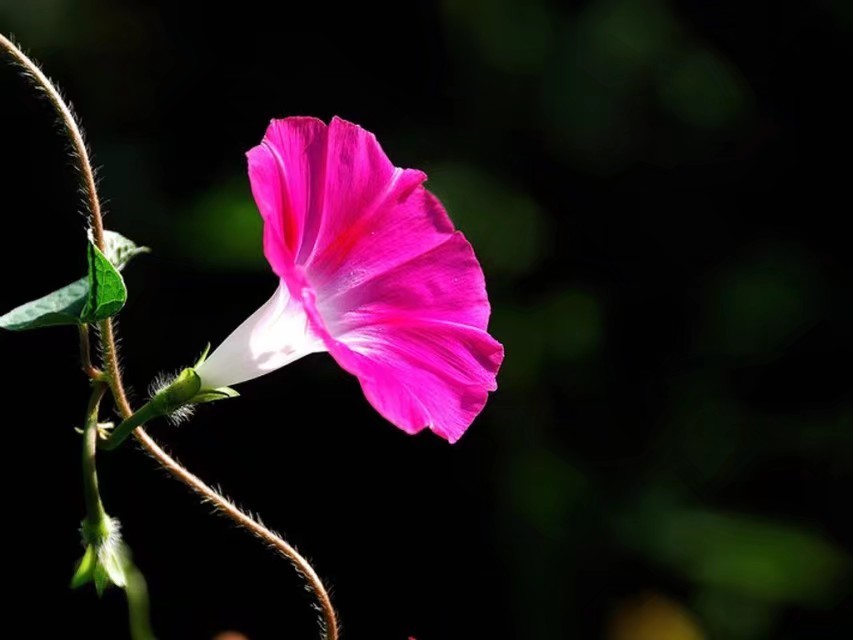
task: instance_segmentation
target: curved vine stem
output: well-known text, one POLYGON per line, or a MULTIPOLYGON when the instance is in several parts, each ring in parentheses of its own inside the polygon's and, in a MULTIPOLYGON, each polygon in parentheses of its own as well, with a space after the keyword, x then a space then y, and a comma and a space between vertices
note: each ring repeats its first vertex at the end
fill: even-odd
MULTIPOLYGON (((337 640, 339 636, 337 617, 327 590, 309 562, 281 537, 243 511, 183 466, 171 456, 140 426, 134 432, 134 436, 147 452, 174 477, 240 527, 245 528, 288 560, 303 577, 318 601, 323 635, 326 640, 337 640)), ((80 174, 95 244, 104 251, 104 226, 96 179, 82 131, 73 112, 52 82, 31 59, 0 32, 0 47, 10 55, 39 90, 43 91, 57 113, 68 136, 73 158, 80 174)), ((124 388, 117 350, 116 331, 111 319, 99 322, 99 336, 106 378, 118 409, 125 420, 134 414, 124 388)), ((89 359, 85 357, 84 366, 90 376, 99 372, 91 366, 89 359)))

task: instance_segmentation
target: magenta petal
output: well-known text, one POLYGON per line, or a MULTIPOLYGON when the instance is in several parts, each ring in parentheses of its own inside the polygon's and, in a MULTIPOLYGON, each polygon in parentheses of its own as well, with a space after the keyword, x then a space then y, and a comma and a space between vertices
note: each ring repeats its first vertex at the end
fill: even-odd
POLYGON ((489 306, 482 272, 470 245, 461 233, 455 232, 434 248, 350 289, 323 300, 314 300, 314 291, 307 291, 306 310, 317 334, 323 336, 328 350, 341 366, 358 377, 368 401, 387 419, 410 434, 428 428, 451 442, 458 440, 484 406, 489 391, 496 390, 496 375, 503 358, 503 348, 485 331, 489 315, 489 306))
POLYGON ((314 250, 304 265, 320 298, 336 294, 433 248, 445 240, 455 230, 442 205, 422 186, 427 176, 419 171, 393 167, 373 135, 348 122, 334 118, 328 128, 328 158, 335 158, 326 169, 327 187, 323 220, 318 231, 314 250))
POLYGON ((414 322, 410 324, 374 325, 350 334, 341 343, 347 346, 346 351, 337 345, 329 350, 335 359, 346 369, 358 377, 367 399, 385 418, 409 433, 415 433, 427 427, 453 444, 459 439, 484 406, 489 392, 496 389, 495 377, 503 358, 503 347, 484 331, 461 325, 432 321, 414 322))
POLYGON ((472 248, 461 232, 457 231, 443 239, 441 244, 370 279, 319 302, 322 315, 329 321, 335 319, 329 327, 334 335, 341 335, 363 326, 382 323, 393 325, 401 318, 428 319, 466 325, 481 329, 487 328, 490 311, 483 274, 472 248))
POLYGON ((358 377, 369 402, 392 423, 412 434, 427 427, 454 443, 483 408, 489 392, 496 388, 495 377, 503 357, 502 347, 486 331, 490 311, 482 270, 468 241, 455 229, 439 201, 422 186, 427 176, 418 171, 393 167, 371 132, 336 117, 328 126, 312 118, 289 118, 272 122, 261 145, 249 151, 249 171, 254 195, 264 220, 264 254, 295 300, 300 298, 313 330, 340 365, 358 377))
POLYGON ((450 442, 456 442, 483 408, 489 392, 496 390, 496 375, 504 356, 503 347, 484 330, 450 321, 416 318, 412 316, 376 316, 376 322, 358 327, 338 337, 332 336, 323 325, 323 320, 317 310, 312 292, 306 290, 305 307, 316 334, 323 336, 330 353, 343 368, 358 377, 367 399, 385 418, 408 433, 416 433, 427 427, 450 442))
POLYGON ((291 267, 303 246, 305 233, 309 235, 307 249, 312 247, 311 232, 321 220, 324 199, 325 179, 324 173, 327 142, 327 126, 316 118, 297 117, 272 121, 261 144, 248 152, 249 172, 254 197, 264 220, 264 248, 266 257, 278 275, 291 267))

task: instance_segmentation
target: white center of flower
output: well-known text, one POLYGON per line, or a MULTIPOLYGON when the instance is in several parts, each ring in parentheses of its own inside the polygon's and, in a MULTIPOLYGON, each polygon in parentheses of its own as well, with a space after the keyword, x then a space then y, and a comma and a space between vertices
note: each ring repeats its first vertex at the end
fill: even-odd
POLYGON ((213 389, 236 384, 258 377, 288 364, 308 354, 325 351, 323 340, 311 330, 307 315, 301 301, 292 297, 282 281, 272 297, 230 335, 196 371, 201 378, 203 388, 213 389))

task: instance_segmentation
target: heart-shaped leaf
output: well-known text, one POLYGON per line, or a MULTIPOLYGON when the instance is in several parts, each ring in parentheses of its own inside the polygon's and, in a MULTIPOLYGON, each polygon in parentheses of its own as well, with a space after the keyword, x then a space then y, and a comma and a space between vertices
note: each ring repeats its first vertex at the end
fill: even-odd
POLYGON ((80 322, 91 323, 116 315, 123 307, 127 298, 127 291, 126 286, 120 273, 91 240, 88 249, 88 263, 89 267, 88 280, 88 293, 85 305, 80 315, 80 322))
POLYGON ((117 232, 105 231, 105 252, 100 252, 90 240, 88 252, 89 275, 43 297, 20 306, 0 317, 0 328, 15 331, 20 331, 60 325, 74 325, 106 318, 116 314, 122 308, 127 296, 126 288, 118 271, 122 269, 136 256, 151 251, 146 247, 140 247, 117 232))
POLYGON ((52 326, 75 324, 80 323, 80 315, 85 305, 89 289, 88 278, 84 277, 48 295, 20 306, 0 317, 0 327, 13 331, 20 331, 52 326))
POLYGON ((127 238, 116 232, 105 230, 104 234, 105 248, 104 253, 110 262, 120 271, 136 256, 145 253, 150 253, 150 248, 143 246, 139 246, 127 238))

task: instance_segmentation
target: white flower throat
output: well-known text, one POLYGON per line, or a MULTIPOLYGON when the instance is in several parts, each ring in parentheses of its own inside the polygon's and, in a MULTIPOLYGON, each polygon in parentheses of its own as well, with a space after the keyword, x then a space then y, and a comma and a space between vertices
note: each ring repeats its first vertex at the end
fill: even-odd
POLYGON ((203 388, 212 389, 234 385, 263 375, 288 364, 309 354, 326 350, 323 340, 313 332, 302 302, 292 296, 286 285, 281 282, 272 297, 226 338, 223 342, 196 371, 201 378, 203 388))

